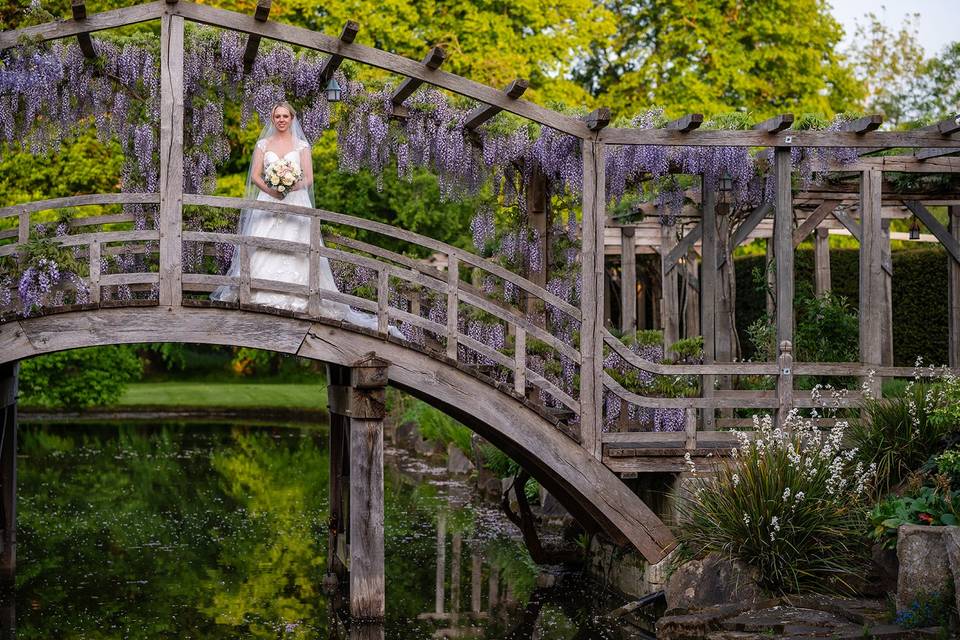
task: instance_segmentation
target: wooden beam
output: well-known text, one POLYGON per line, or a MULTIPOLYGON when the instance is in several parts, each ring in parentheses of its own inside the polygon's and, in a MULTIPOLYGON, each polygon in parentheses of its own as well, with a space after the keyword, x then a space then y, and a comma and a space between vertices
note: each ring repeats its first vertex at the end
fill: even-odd
MULTIPOLYGON (((79 46, 85 58, 93 60, 96 56, 96 52, 89 33, 78 33, 77 36, 79 46)), ((72 0, 72 16, 74 21, 84 21, 87 16, 85 4, 85 0, 72 0)))
POLYGON ((689 251, 696 243, 700 241, 703 233, 703 225, 701 221, 693 228, 677 243, 669 253, 665 261, 664 267, 668 273, 673 270, 676 266, 680 258, 686 256, 689 251))
MULTIPOLYGON (((951 368, 956 369, 960 368, 960 263, 955 260, 948 260, 948 342, 949 364, 951 368)), ((954 241, 960 243, 960 206, 949 206, 948 211, 950 233, 954 241)))
POLYGON ((795 248, 817 229, 817 228, 830 213, 839 205, 834 201, 828 201, 821 204, 806 218, 793 235, 793 246, 795 248))
MULTIPOLYGON (((701 251, 700 324, 701 334, 703 338, 703 364, 714 364, 716 358, 716 307, 718 272, 716 267, 718 251, 716 203, 716 191, 708 183, 705 176, 701 176, 702 212, 702 225, 703 235, 701 251)), ((703 431, 715 431, 715 412, 711 409, 704 409, 702 417, 703 431)), ((702 377, 702 394, 705 399, 714 396, 714 375, 702 377)))
MULTIPOLYGON (((407 77, 390 98, 393 105, 400 105, 424 83, 423 79, 407 77)), ((434 71, 440 68, 447 56, 446 51, 441 47, 435 45, 427 54, 423 60, 423 63, 429 70, 434 71)))
MULTIPOLYGON (((776 298, 776 330, 778 353, 791 348, 794 341, 793 333, 794 311, 794 263, 792 190, 790 148, 777 147, 774 152, 775 203, 774 208, 775 219, 773 240, 776 264, 775 278, 776 282, 775 294, 776 298)), ((783 411, 778 411, 777 422, 782 425, 786 418, 783 411)), ((778 375, 778 389, 782 386, 778 375)))
POLYGON ((587 127, 591 131, 599 131, 608 126, 611 116, 610 108, 605 107, 601 107, 590 113, 586 118, 587 127))
POLYGON ((0 552, 0 583, 6 588, 12 587, 16 572, 16 507, 17 485, 17 439, 18 421, 16 400, 18 388, 19 362, 10 362, 0 366, 0 424, 0 482, 0 541, 2 545, 0 552))
POLYGON ((605 168, 604 145, 585 139, 582 143, 583 170, 581 267, 582 273, 581 314, 582 318, 580 343, 581 355, 580 399, 581 407, 581 443, 585 450, 596 459, 600 459, 602 454, 600 440, 601 433, 603 397, 603 328, 602 315, 604 307, 604 260, 602 252, 605 214, 605 168))
POLYGON ((697 113, 693 113, 672 121, 666 124, 665 129, 672 131, 678 131, 682 133, 687 133, 700 127, 703 123, 704 119, 703 114, 697 113))
MULTIPOLYGON (((883 252, 882 245, 881 188, 882 174, 878 171, 866 171, 861 174, 861 190, 860 211, 862 234, 860 250, 859 285, 860 351, 860 360, 865 366, 880 367, 882 360, 882 333, 883 321, 881 313, 884 297, 882 259, 883 252)), ((880 379, 875 377, 870 383, 870 391, 874 397, 879 397, 880 379)))
POLYGON ((945 137, 934 131, 875 131, 868 134, 858 134, 852 131, 788 130, 775 134, 754 130, 702 130, 683 132, 664 129, 637 129, 609 127, 601 133, 599 140, 608 144, 677 146, 798 147, 820 147, 829 148, 846 147, 855 148, 900 147, 928 147, 960 149, 960 140, 945 137))
POLYGON ((755 125, 753 129, 773 134, 778 133, 792 126, 794 120, 794 116, 791 112, 773 117, 755 125))
POLYGON ((833 217, 837 220, 855 237, 858 242, 862 242, 862 234, 860 224, 855 220, 842 208, 836 208, 831 212, 833 217))
POLYGON ((905 205, 931 232, 937 238, 947 251, 954 261, 960 264, 960 244, 947 228, 946 228, 931 214, 921 202, 910 200, 904 200, 905 205))
POLYGON ((160 108, 163 115, 160 122, 160 157, 159 256, 160 260, 159 303, 163 306, 177 307, 181 304, 182 292, 182 220, 183 200, 184 62, 184 18, 176 15, 162 15, 161 22, 160 108))
POLYGON ((0 32, 0 51, 16 46, 23 40, 36 41, 46 41, 70 37, 83 33, 89 33, 157 19, 166 11, 166 3, 162 0, 155 0, 154 2, 117 9, 94 14, 81 21, 73 20, 61 20, 34 26, 0 32))
POLYGON ((960 149, 945 149, 925 148, 923 149, 919 149, 915 154, 915 158, 921 161, 925 161, 930 159, 939 158, 960 152, 960 149))
POLYGON ((883 121, 882 115, 875 114, 854 120, 843 125, 842 131, 850 132, 861 135, 874 131, 879 128, 883 121))
MULTIPOLYGON (((244 71, 249 72, 255 60, 260 42, 261 36, 254 34, 248 34, 247 41, 244 50, 243 59, 244 71)), ((259 22, 267 22, 271 8, 271 0, 258 0, 255 10, 254 19, 259 22)))
MULTIPOLYGON (((503 107, 492 104, 485 104, 477 107, 468 113, 464 126, 468 130, 475 129, 504 109, 503 107)), ((506 97, 512 100, 515 100, 523 95, 529 85, 528 81, 524 79, 514 79, 504 90, 506 97)))
POLYGON ((660 229, 661 235, 660 253, 661 259, 662 298, 661 311, 661 324, 663 328, 664 344, 664 351, 665 357, 670 347, 680 339, 680 309, 678 284, 678 271, 666 269, 667 257, 676 243, 675 229, 673 226, 661 225, 660 229))
MULTIPOLYGON (((742 244, 764 218, 772 211, 773 207, 772 203, 765 203, 753 210, 739 226, 733 236, 731 244, 731 251, 742 244)), ((718 268, 722 267, 726 260, 726 255, 724 254, 719 256, 718 268)))
POLYGON ((621 231, 621 332, 631 332, 637 330, 637 281, 636 242, 634 228, 624 227, 621 231))
POLYGON ((821 296, 832 290, 831 277, 831 270, 829 246, 829 233, 827 229, 823 229, 817 228, 814 233, 815 290, 816 296, 821 296))
MULTIPOLYGON (((325 62, 320 72, 320 78, 322 83, 328 82, 346 57, 334 51, 325 62)), ((345 24, 339 37, 339 42, 338 49, 345 45, 352 45, 360 29, 360 25, 356 22, 352 20, 348 20, 345 24)))

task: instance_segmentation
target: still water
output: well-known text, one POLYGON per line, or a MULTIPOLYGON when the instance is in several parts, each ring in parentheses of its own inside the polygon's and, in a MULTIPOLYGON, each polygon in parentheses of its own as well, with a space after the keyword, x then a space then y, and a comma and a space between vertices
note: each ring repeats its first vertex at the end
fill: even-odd
MULTIPOLYGON (((275 639, 350 637, 321 585, 325 570, 328 472, 327 432, 321 429, 212 425, 25 425, 20 431, 18 522, 18 569, 15 593, 0 610, 9 638, 15 612, 15 638, 170 639, 270 638, 275 639)), ((505 638, 620 638, 620 632, 603 621, 600 615, 624 602, 581 576, 560 574, 557 586, 531 562, 511 527, 493 506, 480 504, 467 486, 400 452, 389 452, 386 479, 386 625, 375 637, 406 639, 446 637, 505 638)))

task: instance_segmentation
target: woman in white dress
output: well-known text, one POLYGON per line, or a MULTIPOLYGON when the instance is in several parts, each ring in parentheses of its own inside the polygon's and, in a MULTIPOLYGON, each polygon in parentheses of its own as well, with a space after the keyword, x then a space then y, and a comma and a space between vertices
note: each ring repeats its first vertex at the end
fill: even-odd
MULTIPOLYGON (((252 157, 246 192, 246 198, 313 208, 313 176, 311 148, 297 120, 295 111, 287 102, 276 104, 271 113, 271 121, 256 144, 252 157), (280 160, 287 160, 301 169, 302 177, 284 193, 268 185, 264 178, 266 168, 280 160)), ((308 243, 310 235, 310 217, 255 209, 241 211, 239 235, 253 236, 308 243)), ((308 253, 305 247, 303 252, 294 253, 257 248, 250 255, 250 274, 252 279, 272 280, 307 286, 309 273, 308 253)), ((371 329, 377 330, 377 317, 369 313, 357 311, 345 304, 321 299, 321 315, 371 329)), ((251 289, 251 303, 300 312, 307 311, 307 297, 258 289, 251 289)), ((321 256, 319 268, 319 289, 337 291, 328 259, 321 256)), ((219 286, 211 295, 212 300, 236 302, 238 297, 237 286, 219 286)), ((235 251, 228 275, 236 277, 240 272, 239 251, 235 251)), ((400 338, 404 337, 395 327, 389 326, 390 334, 400 338)))

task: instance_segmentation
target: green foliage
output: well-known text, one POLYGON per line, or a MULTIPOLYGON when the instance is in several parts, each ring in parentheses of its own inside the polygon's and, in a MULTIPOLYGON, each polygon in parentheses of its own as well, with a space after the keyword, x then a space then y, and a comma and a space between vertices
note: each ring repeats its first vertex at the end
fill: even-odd
POLYGON ((679 340, 669 347, 669 351, 676 354, 677 363, 698 363, 703 353, 703 336, 693 336, 679 340))
POLYGON ((500 478, 506 478, 516 476, 520 470, 520 466, 515 461, 493 445, 486 444, 482 446, 481 452, 484 462, 484 466, 500 478))
MULTIPOLYGON (((946 304, 947 276, 947 256, 943 248, 911 248, 892 252, 893 269, 896 276, 892 280, 894 364, 898 366, 912 366, 919 355, 925 362, 942 363, 947 362, 947 323, 949 315, 946 304)), ((741 344, 745 346, 744 357, 755 359, 763 357, 753 346, 748 330, 766 311, 765 293, 757 288, 751 272, 763 273, 764 258, 760 256, 735 257, 737 288, 737 325, 741 344)), ((855 309, 859 290, 858 250, 832 248, 831 253, 832 294, 837 297, 847 299, 851 314, 855 309)), ((795 267, 797 290, 808 284, 812 286, 814 277, 812 249, 800 248, 795 253, 795 267)))
POLYGON ((414 400, 406 409, 401 417, 401 421, 417 423, 422 438, 446 445, 453 443, 469 457, 472 453, 472 447, 471 443, 472 431, 467 427, 435 408, 419 400, 414 400))
POLYGON ((869 519, 872 526, 871 537, 888 549, 895 549, 897 544, 898 527, 908 524, 943 526, 955 526, 960 522, 958 510, 960 506, 960 491, 952 491, 935 487, 924 486, 910 495, 900 496, 890 495, 876 505, 870 514, 869 519))
POLYGON ((118 401, 128 383, 138 379, 142 370, 141 361, 132 347, 125 345, 117 345, 64 351, 40 356, 21 362, 20 383, 21 401, 24 405, 57 408, 77 409, 86 407, 111 405, 118 401))
POLYGON ((906 610, 897 612, 894 622, 898 625, 907 629, 914 629, 938 626, 946 633, 952 616, 956 616, 954 589, 953 583, 947 582, 942 590, 923 592, 919 594, 906 610))
POLYGON ((882 494, 897 485, 913 471, 918 470, 931 456, 942 450, 944 437, 953 429, 932 419, 932 415, 942 403, 939 387, 921 382, 916 382, 900 397, 865 400, 861 413, 861 419, 854 422, 849 435, 850 445, 856 449, 859 460, 876 465, 877 487, 882 494))
POLYGON ((720 113, 746 109, 754 120, 785 111, 831 114, 854 107, 862 91, 845 60, 836 53, 843 31, 825 4, 816 0, 778 0, 762 3, 754 1, 732 3, 715 0, 697 3, 694 12, 690 3, 680 0, 632 2, 609 0, 604 4, 614 16, 615 34, 593 45, 589 56, 577 67, 576 76, 617 113, 633 113, 653 105, 667 105, 671 118, 692 112, 720 113))
POLYGON ((960 486, 960 449, 951 449, 942 453, 935 458, 935 464, 938 472, 948 477, 954 486, 960 486))
POLYGON ((759 434, 756 441, 742 444, 729 462, 718 466, 715 475, 695 477, 694 493, 680 502, 679 538, 686 556, 701 557, 713 553, 740 560, 758 570, 760 587, 771 593, 850 591, 850 579, 862 574, 864 563, 862 538, 865 511, 862 497, 870 474, 861 466, 847 470, 841 444, 843 424, 823 435, 808 421, 791 423, 792 430, 773 429, 769 415, 754 421, 759 434))

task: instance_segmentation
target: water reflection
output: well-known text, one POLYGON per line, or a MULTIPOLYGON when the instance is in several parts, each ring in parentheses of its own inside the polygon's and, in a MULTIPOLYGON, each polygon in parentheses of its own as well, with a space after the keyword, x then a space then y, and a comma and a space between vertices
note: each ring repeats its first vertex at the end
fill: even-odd
POLYGON ((386 638, 616 638, 595 623, 596 589, 571 594, 537 588, 538 570, 494 509, 470 504, 467 489, 434 473, 409 474, 402 459, 385 473, 387 618, 384 626, 349 626, 341 600, 325 597, 329 457, 324 430, 198 425, 145 426, 24 426, 20 449, 19 562, 16 594, 0 602, 2 637, 27 638, 386 638))

